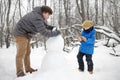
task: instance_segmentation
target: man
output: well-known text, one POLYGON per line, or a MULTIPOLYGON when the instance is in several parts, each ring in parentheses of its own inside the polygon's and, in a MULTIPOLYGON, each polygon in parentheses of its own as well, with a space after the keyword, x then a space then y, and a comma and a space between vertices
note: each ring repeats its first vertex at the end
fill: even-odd
POLYGON ((37 7, 33 9, 33 11, 27 14, 19 20, 14 30, 13 34, 15 38, 17 48, 16 63, 17 77, 20 77, 25 76, 24 69, 25 67, 25 72, 27 73, 29 72, 31 73, 38 70, 36 69, 31 68, 30 63, 30 40, 32 37, 32 35, 36 35, 34 34, 39 33, 43 35, 43 36, 50 37, 56 36, 60 34, 60 31, 58 30, 54 31, 50 31, 54 28, 50 26, 48 26, 45 24, 45 20, 47 20, 48 19, 51 14, 52 16, 52 9, 50 7, 46 6, 41 6, 43 7, 37 7))

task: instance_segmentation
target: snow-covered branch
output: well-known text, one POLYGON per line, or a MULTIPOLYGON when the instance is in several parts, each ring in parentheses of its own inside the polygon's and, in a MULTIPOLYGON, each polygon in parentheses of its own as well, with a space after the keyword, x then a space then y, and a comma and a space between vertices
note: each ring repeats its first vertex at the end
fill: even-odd
POLYGON ((99 26, 95 26, 97 32, 101 33, 105 35, 109 38, 111 38, 115 40, 120 43, 120 37, 114 33, 115 32, 106 27, 101 26, 97 27, 99 26))
POLYGON ((81 30, 77 27, 81 27, 82 29, 82 25, 80 24, 75 24, 70 27, 68 26, 64 27, 66 28, 61 28, 61 30, 64 30, 73 28, 77 30, 81 30))
MULTIPOLYGON (((120 43, 120 37, 112 30, 107 27, 103 26, 95 26, 96 31, 107 36, 109 38, 111 38, 115 40, 120 43)), ((64 30, 73 28, 77 30, 81 31, 82 25, 80 24, 75 24, 70 27, 67 26, 66 28, 61 28, 61 30, 64 30)))

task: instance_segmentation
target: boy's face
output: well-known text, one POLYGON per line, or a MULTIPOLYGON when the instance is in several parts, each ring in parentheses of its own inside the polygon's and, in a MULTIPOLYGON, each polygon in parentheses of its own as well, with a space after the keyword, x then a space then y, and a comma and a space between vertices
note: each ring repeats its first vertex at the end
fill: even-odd
POLYGON ((91 27, 85 27, 87 28, 83 28, 86 30, 87 30, 91 27))
POLYGON ((44 13, 42 14, 44 19, 47 20, 49 18, 50 14, 48 13, 44 13))

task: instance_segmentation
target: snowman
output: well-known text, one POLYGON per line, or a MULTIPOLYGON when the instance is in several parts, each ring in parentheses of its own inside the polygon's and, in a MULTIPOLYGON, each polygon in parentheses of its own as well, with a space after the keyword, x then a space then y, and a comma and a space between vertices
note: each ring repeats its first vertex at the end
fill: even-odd
POLYGON ((59 36, 49 38, 46 43, 47 51, 47 52, 43 59, 41 66, 41 70, 47 71, 51 70, 55 70, 64 68, 66 64, 66 60, 63 53, 64 41, 61 35, 57 35, 59 36))
POLYGON ((76 74, 76 70, 73 69, 69 63, 68 65, 68 60, 66 59, 66 55, 63 51, 64 44, 64 40, 62 36, 63 35, 57 35, 59 36, 49 38, 46 43, 47 51, 47 52, 43 59, 41 66, 41 71, 45 74, 46 78, 49 78, 51 80, 77 80, 79 75, 76 74))

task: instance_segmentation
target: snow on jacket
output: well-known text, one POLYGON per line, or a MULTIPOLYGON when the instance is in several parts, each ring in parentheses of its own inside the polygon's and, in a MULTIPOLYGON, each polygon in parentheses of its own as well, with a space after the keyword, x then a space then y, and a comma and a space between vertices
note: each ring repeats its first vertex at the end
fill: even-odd
POLYGON ((20 19, 16 25, 15 30, 14 28, 13 35, 16 36, 26 36, 27 38, 31 38, 33 34, 34 35, 37 33, 39 33, 47 37, 51 37, 59 35, 58 34, 58 32, 56 31, 51 31, 46 29, 45 26, 44 21, 45 23, 45 21, 42 16, 41 7, 37 7, 33 9, 33 11, 27 14, 20 19))
POLYGON ((87 54, 91 54, 92 55, 94 51, 95 37, 96 32, 93 26, 91 29, 87 31, 83 30, 81 34, 82 37, 83 35, 86 39, 86 41, 82 41, 80 46, 79 51, 80 52, 87 54))

